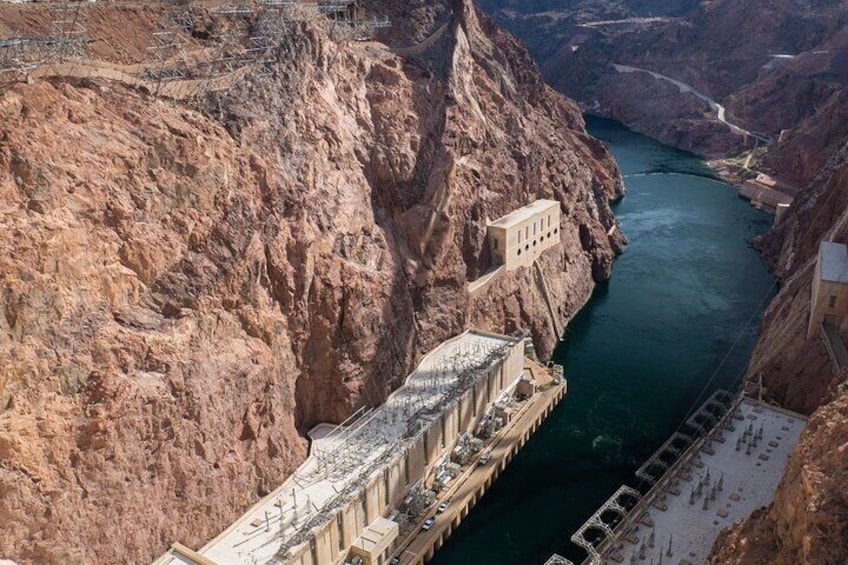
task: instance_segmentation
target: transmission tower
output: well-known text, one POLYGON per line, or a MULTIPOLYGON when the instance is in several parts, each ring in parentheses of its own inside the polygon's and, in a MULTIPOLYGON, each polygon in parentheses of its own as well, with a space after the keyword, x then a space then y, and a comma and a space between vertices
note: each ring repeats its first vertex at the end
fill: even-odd
POLYGON ((51 31, 53 50, 53 56, 59 63, 72 56, 80 55, 85 52, 90 1, 86 0, 59 0, 51 3, 51 31))
POLYGON ((186 78, 188 74, 188 68, 186 63, 185 48, 188 42, 186 35, 186 30, 191 30, 193 23, 193 16, 190 10, 185 8, 178 2, 171 2, 163 15, 158 19, 156 27, 152 34, 152 44, 146 49, 150 56, 145 73, 146 77, 156 82, 155 93, 158 94, 164 82, 186 78))

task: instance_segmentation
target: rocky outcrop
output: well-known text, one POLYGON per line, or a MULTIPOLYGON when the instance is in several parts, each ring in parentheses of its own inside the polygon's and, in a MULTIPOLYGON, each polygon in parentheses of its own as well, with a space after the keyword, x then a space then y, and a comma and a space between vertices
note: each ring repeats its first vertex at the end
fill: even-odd
MULTIPOLYGON (((795 411, 810 413, 832 397, 832 387, 841 377, 832 373, 824 346, 818 336, 807 339, 806 332, 810 310, 810 292, 819 242, 823 240, 848 241, 848 144, 833 156, 814 182, 798 196, 789 213, 777 228, 757 243, 781 280, 781 289, 766 312, 757 344, 752 354, 748 370, 749 378, 755 380, 762 378, 767 398, 795 411)), ((848 331, 843 331, 843 338, 848 337, 848 331)))
MULTIPOLYGON (((157 99, 109 81, 61 78, 16 85, 0 96, 0 271, 4 276, 0 307, 0 555, 25 563, 145 562, 176 540, 197 547, 282 481, 305 456, 304 431, 318 421, 340 421, 358 406, 377 404, 400 382, 423 352, 469 325, 505 332, 529 327, 543 356, 556 342, 547 308, 530 269, 503 276, 482 298, 470 299, 465 285, 488 268, 484 223, 538 197, 562 201, 562 244, 540 260, 561 323, 583 306, 596 282, 607 278, 622 240, 607 202, 623 193, 617 168, 603 145, 586 134, 577 107, 544 85, 526 51, 464 1, 420 4, 368 3, 374 14, 385 8, 397 23, 374 43, 340 41, 322 21, 301 22, 285 35, 273 63, 227 90, 186 103, 157 99)), ((96 33, 89 43, 108 46, 108 61, 126 40, 133 57, 143 53, 136 33, 149 33, 149 23, 126 6, 113 10, 106 4, 96 7, 96 33)), ((46 12, 37 5, 4 7, 29 26, 46 12)))

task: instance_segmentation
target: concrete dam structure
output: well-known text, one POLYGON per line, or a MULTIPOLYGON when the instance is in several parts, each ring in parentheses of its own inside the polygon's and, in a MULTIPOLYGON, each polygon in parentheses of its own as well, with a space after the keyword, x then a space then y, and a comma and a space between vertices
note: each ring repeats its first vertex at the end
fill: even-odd
POLYGON ((402 555, 402 563, 424 563, 459 522, 565 393, 561 370, 550 371, 525 358, 525 335, 503 336, 470 329, 446 341, 423 358, 404 383, 382 406, 369 410, 361 409, 340 425, 321 424, 310 430, 310 456, 286 482, 259 502, 234 523, 197 552, 176 542, 155 565, 198 564, 282 563, 296 565, 385 564, 395 555, 402 555), (439 522, 420 531, 420 523, 432 510, 440 494, 450 492, 452 500, 439 507, 439 522))

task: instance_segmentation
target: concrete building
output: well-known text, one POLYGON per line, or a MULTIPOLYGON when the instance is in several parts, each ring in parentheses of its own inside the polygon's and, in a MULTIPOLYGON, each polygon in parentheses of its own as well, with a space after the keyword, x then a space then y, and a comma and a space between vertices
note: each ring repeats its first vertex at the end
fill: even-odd
POLYGON ((797 193, 797 189, 789 184, 762 173, 755 178, 746 180, 739 189, 740 196, 751 201, 752 205, 758 208, 776 212, 777 207, 781 205, 791 205, 793 199, 793 195, 797 193))
POLYGON ((560 244, 560 202, 542 199, 534 202, 500 218, 488 225, 488 237, 492 261, 504 266, 507 271, 529 266, 546 250, 560 244))
MULTIPOLYGON (((418 492, 436 485, 451 464, 450 454, 459 443, 498 416, 494 406, 509 400, 524 373, 524 335, 510 337, 470 330, 447 341, 426 355, 400 388, 378 409, 361 410, 340 425, 321 424, 309 432, 311 441, 309 457, 288 480, 198 552, 177 544, 155 562, 159 565, 187 563, 216 565, 277 562, 289 565, 339 565, 346 563, 384 565, 398 544, 399 525, 395 518, 414 503, 418 492)), ((529 392, 525 383, 521 391, 529 392)))
POLYGON ((811 311, 808 332, 808 338, 814 336, 823 322, 827 322, 837 327, 841 324, 848 312, 848 248, 845 244, 824 241, 820 245, 812 286, 811 311))

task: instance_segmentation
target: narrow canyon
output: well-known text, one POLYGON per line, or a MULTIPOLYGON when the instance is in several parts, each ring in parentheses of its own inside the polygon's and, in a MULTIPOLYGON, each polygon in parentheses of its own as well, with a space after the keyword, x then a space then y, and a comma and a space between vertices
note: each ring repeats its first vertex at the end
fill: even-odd
MULTIPOLYGON (((628 240, 613 211, 626 192, 624 177, 608 145, 588 133, 585 114, 617 120, 636 132, 707 159, 722 177, 738 184, 774 178, 790 200, 771 230, 750 241, 777 278, 741 386, 771 405, 810 416, 769 504, 720 534, 708 559, 711 564, 837 565, 848 563, 848 367, 839 368, 820 333, 807 334, 821 241, 848 243, 848 3, 828 0, 602 0, 220 1, 62 2, 0 1, 0 557, 21 564, 151 563, 175 542, 200 549, 290 478, 310 455, 309 430, 379 409, 432 352, 468 330, 513 337, 526 330, 527 372, 540 374, 595 291, 603 293, 628 240), (558 205, 557 239, 521 268, 504 269, 489 231, 497 220, 534 202, 558 205)), ((848 340, 848 325, 837 320, 836 339, 848 340)))

